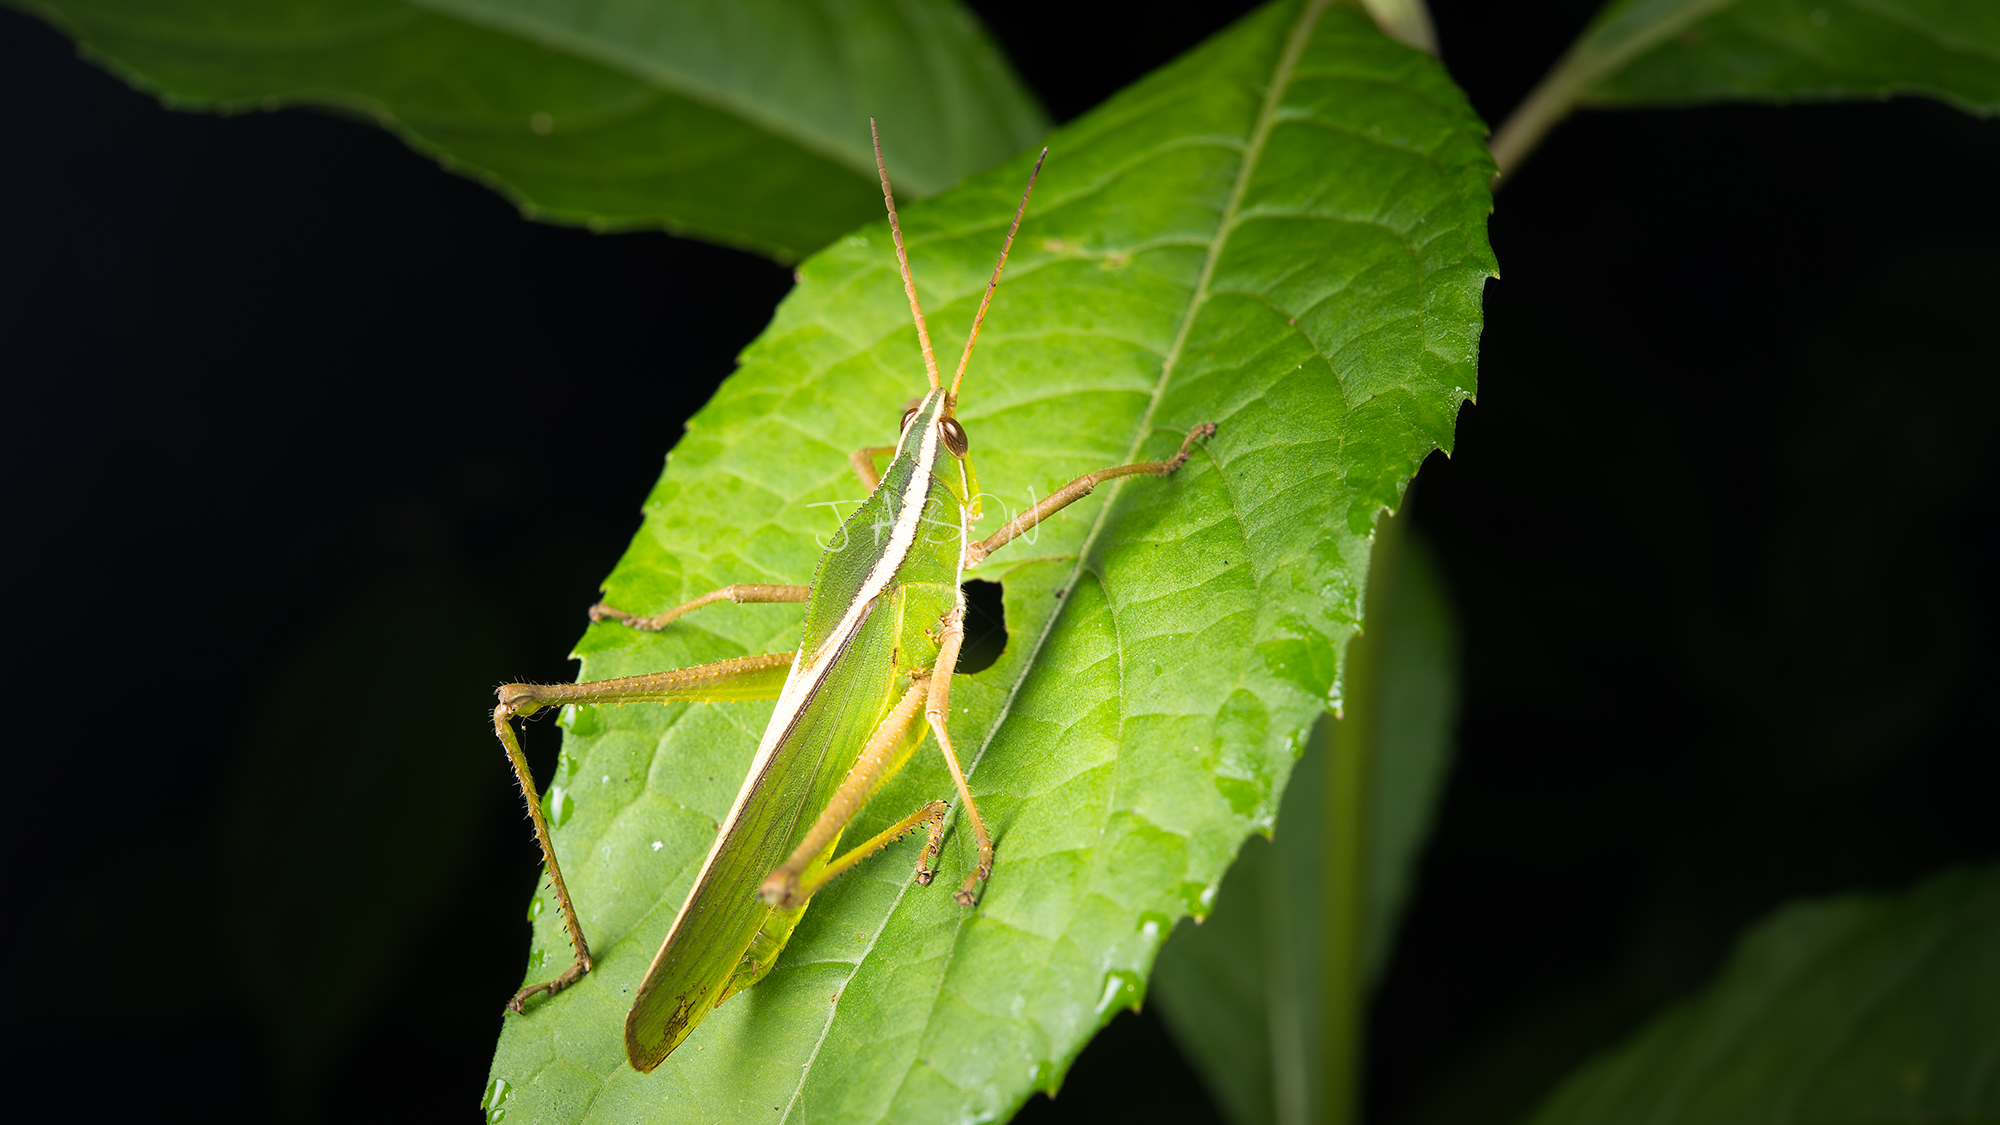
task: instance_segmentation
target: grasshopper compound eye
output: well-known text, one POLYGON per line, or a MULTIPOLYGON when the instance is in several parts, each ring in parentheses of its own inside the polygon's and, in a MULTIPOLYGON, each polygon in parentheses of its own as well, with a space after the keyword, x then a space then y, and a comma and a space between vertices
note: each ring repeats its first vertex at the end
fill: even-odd
POLYGON ((903 412, 899 426, 899 433, 907 431, 912 419, 918 412, 920 406, 913 404, 903 412))
POLYGON ((943 441, 950 453, 958 457, 964 457, 969 449, 969 439, 962 427, 955 419, 947 417, 940 420, 938 424, 943 441))

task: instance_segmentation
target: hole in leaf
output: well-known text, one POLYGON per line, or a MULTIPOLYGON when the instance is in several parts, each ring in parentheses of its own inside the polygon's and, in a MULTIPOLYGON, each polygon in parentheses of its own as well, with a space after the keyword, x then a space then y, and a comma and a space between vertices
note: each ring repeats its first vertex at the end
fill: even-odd
POLYGON ((956 665, 956 672, 966 674, 976 673, 991 667, 1004 652, 1007 640, 1001 584, 974 578, 965 582, 962 587, 967 601, 965 624, 966 637, 956 665))

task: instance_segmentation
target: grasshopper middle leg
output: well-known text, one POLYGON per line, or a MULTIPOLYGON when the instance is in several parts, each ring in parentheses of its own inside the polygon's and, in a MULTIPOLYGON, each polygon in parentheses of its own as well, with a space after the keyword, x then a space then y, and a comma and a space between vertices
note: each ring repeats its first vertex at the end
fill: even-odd
POLYGON ((739 583, 723 587, 652 616, 632 614, 601 602, 589 608, 590 621, 615 620, 630 627, 646 631, 658 631, 677 618, 695 609, 725 601, 741 604, 752 603, 803 603, 809 600, 810 587, 805 585, 786 585, 739 583))
POLYGON ((940 652, 929 674, 911 685, 880 724, 837 792, 789 858, 760 886, 760 897, 784 910, 799 907, 831 880, 921 825, 930 833, 915 876, 919 885, 931 883, 948 808, 943 801, 932 801, 913 814, 825 865, 808 882, 803 874, 881 785, 903 765, 921 733, 912 729, 919 707, 937 740, 974 833, 978 854, 975 866, 953 898, 962 906, 974 905, 978 885, 991 875, 994 852, 993 841, 970 791, 948 728, 950 682, 964 638, 962 605, 943 623, 940 652))
POLYGON ((922 731, 913 722, 932 686, 927 679, 912 683, 874 732, 832 799, 785 862, 766 878, 758 894, 779 909, 796 909, 830 881, 921 825, 928 827, 929 839, 920 857, 915 878, 919 884, 929 884, 934 874, 932 865, 941 844, 947 805, 933 800, 908 817, 824 865, 807 880, 805 870, 831 843, 881 786, 904 765, 922 731))

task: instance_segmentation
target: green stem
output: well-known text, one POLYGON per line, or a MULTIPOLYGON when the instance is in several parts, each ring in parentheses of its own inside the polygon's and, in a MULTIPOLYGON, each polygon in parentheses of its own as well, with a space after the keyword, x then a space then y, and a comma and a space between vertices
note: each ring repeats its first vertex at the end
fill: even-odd
POLYGON ((1639 56, 1681 32, 1696 21, 1736 2, 1732 0, 1690 0, 1652 24, 1613 17, 1609 22, 1594 22, 1495 133, 1489 147, 1498 167, 1496 186, 1515 173, 1551 127, 1564 118, 1593 86, 1639 56))

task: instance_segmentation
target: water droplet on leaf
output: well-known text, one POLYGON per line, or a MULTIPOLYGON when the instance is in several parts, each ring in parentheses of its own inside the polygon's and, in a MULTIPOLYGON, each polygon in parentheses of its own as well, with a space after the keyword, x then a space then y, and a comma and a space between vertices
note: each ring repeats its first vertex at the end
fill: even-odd
POLYGON ((512 1088, 504 1079, 495 1077, 489 1084, 482 1097, 480 1108, 486 1112, 486 1122, 490 1125, 498 1125, 505 1117, 505 1102, 511 1096, 512 1088))
POLYGON ((1100 1022, 1113 1010, 1120 1007, 1136 1009, 1143 994, 1143 986, 1137 973, 1125 970, 1113 970, 1105 975, 1103 989, 1096 1007, 1096 1014, 1100 1022))

